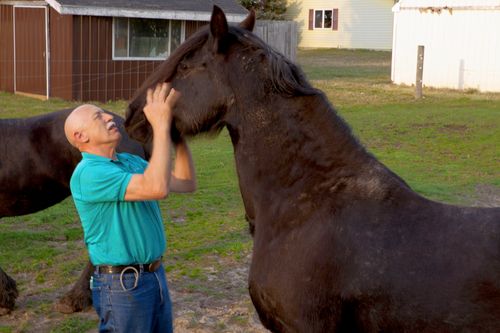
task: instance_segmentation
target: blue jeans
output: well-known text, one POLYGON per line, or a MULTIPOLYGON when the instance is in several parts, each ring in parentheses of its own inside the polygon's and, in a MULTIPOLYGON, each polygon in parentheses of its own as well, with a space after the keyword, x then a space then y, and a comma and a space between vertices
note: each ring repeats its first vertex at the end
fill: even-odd
POLYGON ((141 270, 137 274, 132 270, 127 270, 125 274, 105 274, 94 272, 90 285, 92 291, 93 305, 100 319, 99 332, 163 332, 173 333, 172 314, 172 307, 164 269, 162 264, 155 272, 145 272, 141 270))

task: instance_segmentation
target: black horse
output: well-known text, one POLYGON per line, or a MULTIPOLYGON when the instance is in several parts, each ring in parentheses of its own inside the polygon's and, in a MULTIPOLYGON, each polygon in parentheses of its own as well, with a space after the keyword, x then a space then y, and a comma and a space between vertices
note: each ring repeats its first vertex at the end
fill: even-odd
MULTIPOLYGON (((24 215, 44 209, 58 203, 70 195, 69 182, 72 172, 81 158, 80 152, 68 143, 64 133, 64 123, 72 108, 34 117, 21 119, 0 119, 0 217, 24 215)), ((89 262, 75 286, 60 300, 57 308, 63 312, 72 312, 81 310, 92 304, 88 283, 92 270, 92 266, 89 262)), ((11 278, 0 268, 0 314, 8 312, 14 308, 15 300, 18 295, 15 281, 11 278)), ((123 120, 120 116, 114 115, 122 133, 122 140, 117 150, 133 153, 144 157, 144 150, 140 144, 130 139, 123 128, 123 120)))
POLYGON ((152 134, 142 112, 146 89, 167 80, 182 94, 174 110, 175 126, 181 135, 194 135, 227 127, 233 144, 241 194, 253 235, 253 254, 249 277, 249 292, 264 326, 275 332, 496 332, 500 329, 500 209, 458 207, 431 201, 418 195, 399 177, 382 164, 360 144, 323 94, 311 86, 298 68, 251 33, 255 20, 252 12, 239 26, 228 26, 224 13, 215 6, 209 26, 184 42, 144 84, 129 105, 125 125, 130 136, 147 143, 152 134))

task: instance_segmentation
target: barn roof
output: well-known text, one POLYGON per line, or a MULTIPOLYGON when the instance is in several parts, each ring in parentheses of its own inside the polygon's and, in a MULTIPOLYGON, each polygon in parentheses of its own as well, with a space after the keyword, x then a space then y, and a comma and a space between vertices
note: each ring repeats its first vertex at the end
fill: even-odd
POLYGON ((61 14, 65 15, 77 15, 100 16, 153 18, 202 21, 209 21, 213 6, 215 4, 222 8, 226 14, 228 21, 233 22, 238 22, 245 18, 248 13, 247 10, 234 0, 143 0, 139 1, 135 0, 45 0, 48 4, 61 14))
POLYGON ((394 6, 393 11, 397 11, 401 9, 459 9, 466 10, 464 9, 477 10, 487 10, 500 9, 500 0, 401 0, 394 6))

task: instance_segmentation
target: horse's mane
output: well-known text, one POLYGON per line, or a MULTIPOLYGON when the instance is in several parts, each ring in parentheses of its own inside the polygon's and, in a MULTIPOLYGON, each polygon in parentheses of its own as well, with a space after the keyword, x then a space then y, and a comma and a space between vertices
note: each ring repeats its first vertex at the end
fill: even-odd
POLYGON ((286 96, 315 95, 319 93, 318 89, 313 88, 306 78, 302 70, 286 57, 282 54, 278 52, 254 34, 249 33, 245 29, 236 26, 230 27, 231 34, 236 37, 240 44, 250 49, 260 49, 266 53, 270 71, 268 76, 270 87, 274 93, 286 96))

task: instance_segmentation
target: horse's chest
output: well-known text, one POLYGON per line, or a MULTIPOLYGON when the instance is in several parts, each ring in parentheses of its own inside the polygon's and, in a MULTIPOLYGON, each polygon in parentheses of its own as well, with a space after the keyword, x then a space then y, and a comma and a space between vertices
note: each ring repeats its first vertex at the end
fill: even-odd
POLYGON ((254 249, 249 279, 249 289, 252 300, 263 322, 270 322, 268 327, 281 327, 275 331, 293 332, 307 321, 310 315, 327 316, 331 322, 334 316, 330 313, 334 307, 334 303, 339 291, 334 288, 335 284, 332 280, 333 269, 325 255, 321 255, 322 249, 309 238, 295 239, 294 235, 288 235, 271 240, 261 241, 258 234, 254 238, 254 249))

